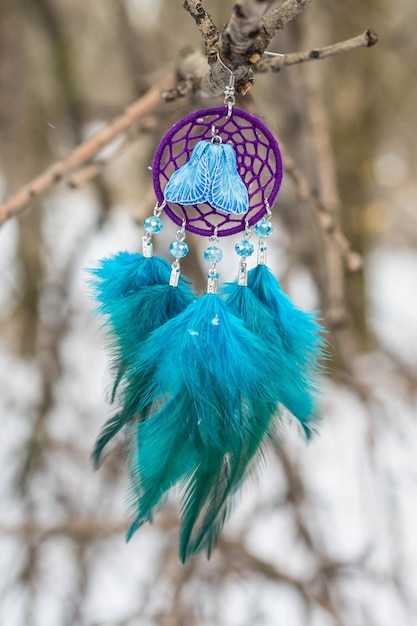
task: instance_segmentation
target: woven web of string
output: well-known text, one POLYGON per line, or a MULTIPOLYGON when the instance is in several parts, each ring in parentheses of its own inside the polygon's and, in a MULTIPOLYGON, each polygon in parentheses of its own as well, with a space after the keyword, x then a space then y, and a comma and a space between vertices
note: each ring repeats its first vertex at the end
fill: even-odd
POLYGON ((162 139, 157 151, 152 168, 155 192, 159 205, 163 203, 163 190, 172 173, 188 161, 197 142, 201 140, 211 140, 212 125, 216 124, 217 131, 223 142, 232 145, 235 150, 238 171, 248 190, 249 200, 249 211, 244 215, 226 214, 215 209, 207 203, 188 206, 170 203, 164 209, 167 215, 180 227, 185 219, 186 230, 204 236, 211 236, 217 227, 218 237, 234 234, 245 230, 246 224, 250 227, 265 215, 267 206, 272 206, 278 193, 282 178, 282 160, 277 142, 267 127, 257 118, 244 111, 234 109, 232 117, 226 120, 224 106, 192 113, 172 127, 162 139))

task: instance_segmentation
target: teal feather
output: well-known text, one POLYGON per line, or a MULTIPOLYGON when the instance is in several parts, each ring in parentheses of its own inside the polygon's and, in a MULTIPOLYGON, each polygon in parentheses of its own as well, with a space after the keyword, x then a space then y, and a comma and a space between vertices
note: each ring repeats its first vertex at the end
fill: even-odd
MULTIPOLYGON (((325 341, 323 336, 324 330, 318 321, 316 313, 307 313, 295 306, 284 292, 268 267, 264 265, 259 265, 248 272, 248 287, 272 315, 273 320, 258 321, 252 305, 248 310, 243 309, 240 315, 253 332, 264 337, 268 341, 275 355, 275 361, 281 371, 283 395, 281 401, 300 422, 307 436, 314 432, 318 420, 317 409, 318 379, 323 370, 321 363, 326 357, 325 341)), ((259 315, 264 316, 266 312, 259 309, 259 315)))
POLYGON ((148 266, 140 254, 136 264, 127 252, 111 259, 105 259, 97 270, 95 288, 100 312, 105 314, 115 358, 118 411, 107 423, 100 434, 93 455, 97 466, 106 443, 125 425, 127 431, 130 487, 135 516, 128 534, 128 540, 144 522, 149 521, 172 487, 180 486, 182 495, 180 542, 180 557, 182 561, 203 550, 209 555, 246 479, 259 464, 265 439, 271 432, 271 425, 280 405, 287 407, 298 419, 308 435, 313 430, 316 419, 316 386, 325 347, 316 315, 305 313, 293 305, 266 266, 259 266, 248 273, 249 288, 231 284, 224 287, 225 301, 215 295, 206 295, 195 301, 188 282, 182 279, 177 288, 151 281, 168 281, 171 268, 162 258, 148 266))
POLYGON ((209 559, 225 522, 230 515, 236 503, 236 498, 246 480, 259 466, 263 453, 263 443, 268 432, 271 420, 277 410, 276 403, 264 401, 253 403, 253 413, 250 421, 251 429, 246 431, 244 439, 236 443, 235 447, 225 455, 214 449, 206 450, 200 461, 199 467, 186 489, 184 504, 184 521, 180 535, 180 557, 183 562, 189 557, 205 550, 209 559))
POLYGON ((143 345, 134 371, 123 379, 123 409, 133 415, 151 407, 147 419, 132 425, 134 442, 130 449, 132 493, 136 501, 136 518, 131 528, 130 535, 149 518, 163 495, 175 484, 183 485, 180 554, 182 560, 204 548, 212 549, 222 524, 218 524, 218 516, 206 516, 204 512, 223 507, 223 500, 237 488, 244 469, 253 457, 252 449, 258 450, 276 406, 276 401, 264 375, 268 368, 265 352, 259 339, 248 330, 240 320, 229 312, 224 302, 216 295, 204 295, 180 314, 152 333, 143 345), (213 535, 209 526, 212 521, 218 525, 213 535), (146 381, 142 371, 148 371, 146 381))
MULTIPOLYGON (((122 373, 120 380, 128 373, 132 363, 137 360, 137 352, 141 350, 142 344, 152 331, 180 313, 194 300, 193 294, 187 284, 182 284, 172 288, 168 285, 156 285, 141 289, 137 292, 120 300, 117 304, 117 311, 113 311, 112 320, 112 335, 117 346, 114 347, 117 371, 122 373)), ((117 434, 124 425, 131 421, 133 414, 128 410, 121 410, 106 422, 95 444, 93 452, 93 460, 95 467, 99 466, 102 452, 107 443, 117 434)))
POLYGON ((189 423, 184 414, 184 404, 188 398, 184 398, 180 404, 170 402, 160 411, 155 414, 148 410, 147 419, 136 423, 128 427, 127 444, 130 479, 130 496, 135 512, 135 518, 127 533, 127 542, 142 524, 152 519, 153 511, 159 505, 166 492, 180 480, 184 479, 192 474, 194 468, 198 462, 197 451, 190 443, 189 423))
MULTIPOLYGON (((131 363, 135 361, 142 343, 153 330, 184 310, 195 299, 189 283, 181 277, 178 287, 170 287, 168 283, 171 271, 171 267, 167 261, 160 257, 146 258, 139 254, 130 254, 125 252, 101 261, 99 266, 91 271, 95 278, 91 283, 94 294, 99 303, 97 311, 105 316, 104 326, 108 327, 108 339, 113 361, 115 376, 111 399, 114 400, 117 389, 124 375, 129 371, 131 363)), ((99 467, 103 449, 122 427, 132 419, 132 415, 119 411, 105 423, 96 442, 92 455, 94 466, 99 467)))
POLYGON ((96 313, 104 315, 109 315, 111 320, 113 303, 123 297, 135 292, 141 288, 157 284, 168 284, 170 275, 171 267, 166 258, 155 256, 148 258, 139 253, 131 253, 124 251, 113 256, 101 259, 97 267, 87 270, 93 276, 90 281, 93 296, 98 302, 96 313))
MULTIPOLYGON (((319 360, 323 355, 323 341, 320 334, 321 329, 314 316, 297 309, 282 291, 273 275, 265 268, 253 270, 248 279, 254 290, 234 283, 224 285, 222 291, 230 311, 244 321, 247 328, 259 338, 268 350, 268 366, 265 370, 264 376, 275 399, 293 413, 309 437, 317 421, 316 394, 317 378, 321 370, 319 360)), ((251 468, 256 467, 256 459, 262 452, 262 440, 268 431, 272 416, 281 415, 271 406, 260 405, 255 412, 258 436, 248 437, 240 454, 224 459, 217 476, 210 475, 210 468, 215 466, 213 459, 199 468, 200 477, 199 484, 205 486, 206 494, 199 496, 204 505, 198 507, 199 522, 193 528, 194 538, 190 540, 189 533, 182 540, 188 544, 188 550, 183 556, 196 553, 205 548, 209 556, 225 521, 233 508, 236 495, 249 475, 251 468)), ((190 488, 189 498, 195 509, 197 497, 190 488)))

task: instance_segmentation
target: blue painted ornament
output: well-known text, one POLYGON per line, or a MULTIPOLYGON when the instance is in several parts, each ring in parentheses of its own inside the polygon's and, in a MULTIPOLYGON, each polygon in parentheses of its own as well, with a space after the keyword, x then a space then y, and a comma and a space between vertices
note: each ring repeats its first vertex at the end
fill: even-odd
POLYGON ((280 189, 283 175, 282 159, 278 144, 268 127, 258 118, 245 111, 234 108, 232 115, 225 114, 225 107, 194 111, 175 124, 163 137, 157 149, 152 167, 153 182, 157 200, 160 206, 165 202, 164 212, 179 228, 185 218, 187 231, 206 237, 212 236, 215 230, 219 238, 240 233, 247 227, 252 227, 264 217, 266 204, 272 206, 280 189))
POLYGON ((214 142, 201 141, 196 144, 189 161, 173 173, 165 188, 164 194, 165 200, 185 205, 190 205, 207 202, 215 209, 237 215, 246 214, 249 207, 249 201, 248 192, 237 170, 235 151, 231 145, 214 142))

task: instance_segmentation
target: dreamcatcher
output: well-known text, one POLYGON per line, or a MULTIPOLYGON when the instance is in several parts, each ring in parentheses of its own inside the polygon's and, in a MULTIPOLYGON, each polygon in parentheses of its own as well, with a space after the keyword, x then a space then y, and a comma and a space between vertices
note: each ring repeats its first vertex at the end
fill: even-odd
POLYGON ((179 485, 181 498, 180 560, 206 549, 209 557, 240 487, 259 460, 265 440, 272 434, 284 408, 293 414, 309 436, 316 422, 316 387, 323 342, 315 315, 303 312, 292 304, 267 266, 267 241, 272 231, 271 210, 282 182, 282 162, 278 143, 262 120, 234 107, 233 79, 225 91, 225 106, 194 112, 174 125, 161 140, 151 169, 157 202, 153 214, 145 219, 141 254, 123 252, 102 260, 92 272, 94 293, 108 329, 114 375, 112 398, 118 408, 101 431, 92 456, 98 467, 104 447, 123 427, 126 433, 131 497, 135 517, 128 533, 128 539, 145 521, 150 521, 172 486, 179 485), (180 264, 189 251, 186 236, 189 231, 208 239, 204 257, 207 267, 207 293, 196 296, 189 281, 182 276, 180 264), (239 233, 241 237, 235 244, 237 281, 219 286, 219 265, 222 260, 221 238, 239 233), (153 254, 153 239, 163 228, 163 215, 179 227, 168 249, 172 262, 153 254), (247 262, 257 246, 257 266, 248 271, 247 262), (253 229, 258 245, 252 242, 253 229))

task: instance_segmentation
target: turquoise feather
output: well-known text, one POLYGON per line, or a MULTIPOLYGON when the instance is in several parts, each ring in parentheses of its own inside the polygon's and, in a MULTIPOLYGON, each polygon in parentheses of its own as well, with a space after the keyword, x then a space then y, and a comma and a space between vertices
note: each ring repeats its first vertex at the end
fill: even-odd
MULTIPOLYGON (((139 253, 131 254, 124 252, 101 261, 99 266, 90 271, 96 279, 90 282, 98 303, 97 312, 105 316, 104 326, 108 327, 108 341, 112 354, 115 377, 112 393, 112 402, 122 378, 129 370, 136 357, 142 343, 153 330, 181 312, 195 299, 188 282, 181 277, 178 287, 170 287, 168 283, 172 267, 166 260, 160 257, 145 258, 139 253)), ((95 467, 99 466, 103 449, 107 444, 133 416, 120 411, 106 422, 96 442, 92 456, 95 467)))
POLYGON ((271 434, 280 406, 284 406, 294 414, 308 435, 313 431, 317 418, 316 397, 320 360, 324 354, 324 342, 316 315, 305 313, 293 305, 269 270, 261 265, 248 273, 248 289, 234 283, 224 286, 225 301, 216 295, 206 294, 196 301, 186 280, 181 279, 178 287, 151 283, 159 280, 168 282, 171 266, 156 256, 149 266, 142 256, 122 253, 111 259, 105 259, 95 271, 94 287, 99 303, 98 310, 105 315, 115 361, 118 411, 104 427, 96 443, 93 458, 98 466, 104 446, 122 427, 126 426, 131 499, 134 510, 134 518, 128 533, 128 540, 142 524, 150 520, 172 487, 178 486, 181 491, 180 559, 184 561, 203 550, 210 556, 243 484, 260 463, 265 439, 271 434))
MULTIPOLYGON (((274 318, 264 322, 257 320, 253 306, 239 314, 251 330, 266 339, 276 355, 275 358, 282 375, 282 402, 299 421, 308 437, 314 432, 318 420, 317 409, 318 379, 323 370, 321 363, 326 357, 325 341, 323 335, 324 331, 315 313, 307 313, 296 307, 284 292, 268 267, 264 265, 259 265, 248 272, 248 287, 274 318)), ((262 316, 266 313, 262 310, 262 316)))
POLYGON ((242 321, 230 313, 222 300, 216 295, 205 295, 179 315, 152 333, 143 345, 134 370, 123 381, 123 410, 134 415, 148 408, 147 419, 130 426, 130 459, 132 494, 136 501, 136 516, 128 536, 152 516, 152 511, 166 492, 177 483, 183 487, 180 544, 180 556, 183 561, 191 555, 205 548, 211 551, 222 525, 216 513, 230 493, 237 489, 244 470, 260 446, 276 406, 275 393, 269 387, 265 373, 268 369, 267 356, 258 338, 246 329, 242 321), (146 380, 142 371, 148 371, 146 380), (212 521, 217 527, 211 528, 212 521))
POLYGON ((226 455, 215 449, 206 450, 200 461, 198 469, 186 489, 184 504, 184 521, 180 535, 180 557, 183 562, 189 557, 205 550, 209 559, 225 522, 232 512, 243 484, 259 467, 263 452, 263 444, 268 433, 271 420, 278 410, 275 401, 267 402, 263 398, 261 402, 254 402, 252 406, 253 411, 250 422, 251 428, 246 431, 244 439, 236 442, 234 449, 229 451, 226 455))
MULTIPOLYGON (((264 267, 250 272, 249 282, 255 291, 232 282, 223 286, 222 293, 231 312, 243 320, 247 328, 256 335, 268 351, 268 366, 264 372, 264 377, 275 400, 292 412, 309 436, 314 428, 317 420, 316 394, 317 378, 320 372, 319 359, 323 357, 321 329, 314 316, 297 309, 282 291, 272 274, 264 267)), ((269 406, 260 404, 255 412, 258 436, 248 438, 244 447, 235 459, 229 457, 224 461, 216 477, 210 474, 209 468, 215 466, 213 459, 200 470, 200 500, 204 500, 204 505, 198 508, 199 520, 193 530, 194 538, 190 540, 189 533, 182 539, 188 543, 187 555, 196 553, 205 548, 209 556, 225 521, 230 514, 238 492, 256 464, 257 459, 262 452, 262 440, 269 431, 272 417, 275 421, 280 415, 273 404, 269 406)), ((195 509, 196 496, 191 491, 189 495, 195 509)))
MULTIPOLYGON (((304 428, 306 420, 314 413, 314 400, 310 388, 306 388, 297 364, 293 362, 292 356, 286 348, 277 325, 276 319, 271 310, 267 308, 251 290, 236 283, 223 285, 222 292, 230 311, 244 322, 247 328, 259 338, 268 354, 268 365, 263 375, 276 402, 288 408, 300 421, 304 428)), ((266 406, 261 404, 255 413, 258 437, 254 436, 248 439, 242 453, 224 465, 215 482, 207 477, 201 479, 201 483, 207 482, 207 489, 213 493, 207 500, 209 504, 200 515, 202 531, 195 533, 195 538, 190 544, 190 551, 196 552, 205 547, 209 553, 220 531, 234 504, 235 497, 250 473, 251 468, 256 467, 255 461, 261 449, 262 440, 268 432, 272 417, 278 419, 280 414, 276 409, 276 405, 266 406)))
POLYGON ((93 297, 98 301, 97 313, 112 316, 113 303, 123 297, 143 287, 156 284, 168 284, 171 270, 171 266, 165 258, 157 256, 146 258, 142 254, 123 251, 113 256, 101 259, 97 267, 87 270, 93 277, 90 282, 92 289, 93 297))

